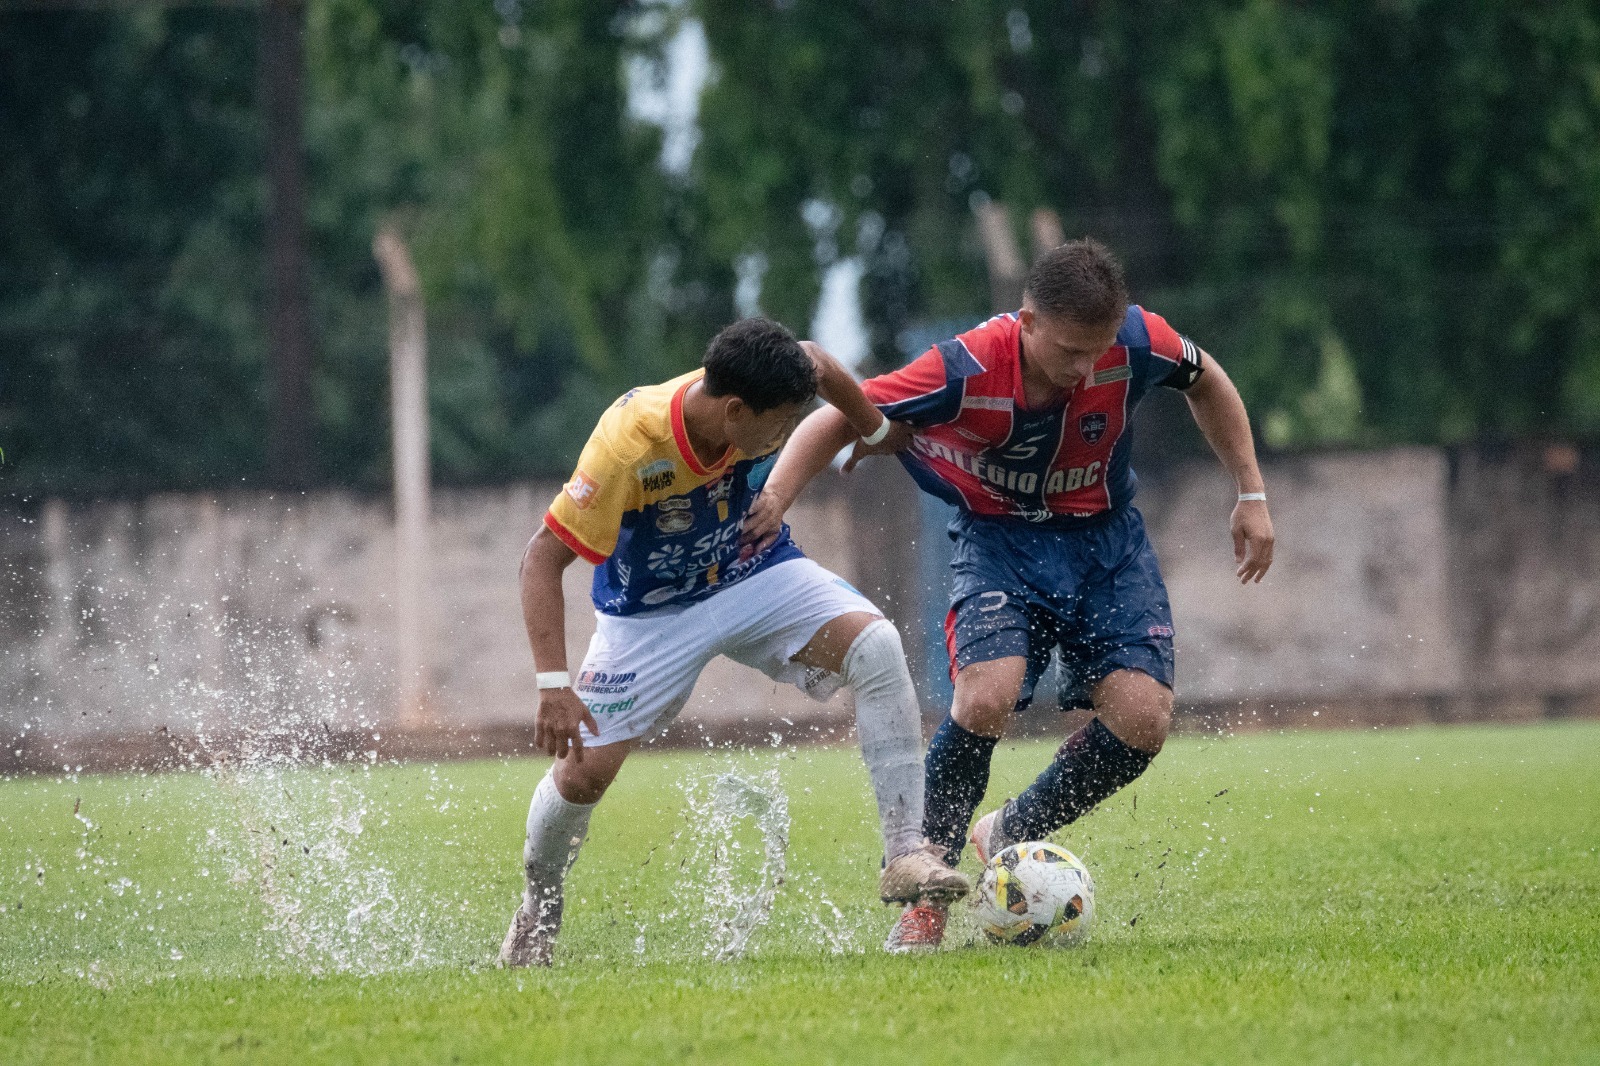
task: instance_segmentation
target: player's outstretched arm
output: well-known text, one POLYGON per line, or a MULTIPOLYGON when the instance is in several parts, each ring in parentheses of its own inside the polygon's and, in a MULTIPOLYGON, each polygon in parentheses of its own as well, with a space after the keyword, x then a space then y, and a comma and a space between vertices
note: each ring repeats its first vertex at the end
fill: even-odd
MULTIPOLYGON (((1197 381, 1185 393, 1195 421, 1211 447, 1235 481, 1240 495, 1264 494, 1265 486, 1257 461, 1246 408, 1236 388, 1217 362, 1209 354, 1201 352, 1203 371, 1197 381)), ((1275 535, 1266 502, 1262 499, 1238 501, 1230 518, 1238 576, 1242 583, 1260 582, 1270 568, 1273 558, 1275 535)))
POLYGON ((783 448, 775 466, 745 517, 741 540, 745 556, 765 550, 781 529, 785 513, 807 484, 828 465, 837 453, 859 435, 843 413, 833 406, 822 406, 802 421, 783 448))
MULTIPOLYGON (((562 574, 578 556, 547 527, 542 525, 525 550, 519 574, 523 615, 538 673, 567 672, 562 574)), ((540 689, 535 722, 535 746, 550 755, 563 759, 570 752, 576 762, 582 762, 582 743, 579 726, 586 723, 594 736, 599 730, 588 708, 570 687, 540 689)))
MULTIPOLYGON (((851 372, 813 341, 801 341, 801 346, 813 360, 818 372, 819 396, 841 416, 859 438, 842 469, 848 474, 860 460, 869 455, 895 454, 910 446, 915 431, 910 425, 888 420, 867 396, 851 372), (867 443, 876 436, 876 443, 867 443)), ((850 441, 846 437, 804 480, 799 482, 789 503, 798 496, 799 491, 850 441)))
POLYGON ((854 436, 869 437, 884 423, 884 417, 867 397, 851 372, 814 341, 800 341, 801 347, 812 360, 817 371, 818 395, 823 401, 839 411, 854 430, 854 436))
POLYGON ((749 555, 764 549, 780 531, 785 513, 808 483, 830 463, 834 456, 853 441, 857 444, 844 468, 848 473, 865 454, 895 454, 911 444, 912 427, 887 420, 866 396, 852 374, 816 343, 802 340, 801 345, 817 366, 819 396, 827 403, 801 422, 786 444, 775 467, 747 515, 741 541, 749 555), (888 433, 875 445, 867 445, 863 439, 886 427, 888 433))

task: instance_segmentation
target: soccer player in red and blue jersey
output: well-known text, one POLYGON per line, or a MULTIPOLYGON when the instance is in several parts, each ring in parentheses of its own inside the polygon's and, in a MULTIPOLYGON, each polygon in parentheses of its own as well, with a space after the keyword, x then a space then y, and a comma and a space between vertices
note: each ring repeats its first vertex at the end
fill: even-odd
MULTIPOLYGON (((858 441, 847 470, 863 455, 896 452, 919 487, 958 508, 949 530, 955 542, 953 599, 945 626, 956 700, 926 752, 925 835, 957 862, 966 835, 981 862, 1014 842, 1043 838, 1084 814, 1141 774, 1161 748, 1170 728, 1174 677, 1173 628, 1167 592, 1134 497, 1129 426, 1135 406, 1155 386, 1182 390, 1204 435, 1238 485, 1231 526, 1239 580, 1258 583, 1271 565, 1274 537, 1244 403, 1216 361, 1152 312, 1130 304, 1121 266, 1099 242, 1080 239, 1043 255, 1027 281, 1022 308, 934 346, 908 366, 864 383, 864 392, 897 426, 885 441, 870 447, 858 441), (1059 651, 1069 682, 1062 696, 1063 708, 1093 708, 1096 717, 1069 737, 1029 789, 967 827, 987 789, 991 755, 1013 712, 1029 705, 1037 681, 1059 651)), ((758 544, 771 534, 802 487, 856 435, 838 411, 823 407, 798 428, 746 522, 746 538, 758 544)), ((892 951, 937 947, 946 924, 942 904, 923 900, 907 906, 887 945, 892 951)))

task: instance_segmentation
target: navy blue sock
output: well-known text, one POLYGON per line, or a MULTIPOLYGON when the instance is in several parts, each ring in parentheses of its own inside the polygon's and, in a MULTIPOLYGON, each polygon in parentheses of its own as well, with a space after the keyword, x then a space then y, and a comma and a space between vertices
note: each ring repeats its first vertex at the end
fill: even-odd
POLYGON ((925 757, 925 795, 924 836, 945 849, 948 862, 953 865, 959 859, 972 815, 987 790, 992 755, 999 738, 982 736, 967 731, 947 715, 931 740, 925 757))
POLYGON ((1065 740, 1051 763, 1017 799, 1007 807, 1002 827, 1005 834, 1016 841, 1038 840, 1072 822, 1143 773, 1153 756, 1127 745, 1096 718, 1065 740))

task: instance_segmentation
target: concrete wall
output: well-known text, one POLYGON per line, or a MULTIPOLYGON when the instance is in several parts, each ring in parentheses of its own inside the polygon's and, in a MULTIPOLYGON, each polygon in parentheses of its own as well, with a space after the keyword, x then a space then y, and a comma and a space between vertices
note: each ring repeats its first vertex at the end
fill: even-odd
MULTIPOLYGON (((533 708, 532 669, 520 618, 515 570, 523 547, 557 485, 439 492, 432 531, 430 708, 424 721, 399 723, 394 718, 393 541, 388 501, 342 493, 157 497, 131 503, 12 503, 0 517, 0 740, 0 767, 57 765, 99 745, 139 742, 182 758, 254 737, 261 744, 384 747, 433 734, 464 750, 525 745, 533 708)), ((1180 707, 1211 718, 1325 723, 1595 713, 1600 684, 1600 496, 1591 459, 1574 451, 1531 447, 1456 451, 1412 449, 1274 459, 1266 468, 1280 552, 1268 583, 1241 589, 1235 580, 1227 525, 1233 490, 1214 464, 1183 465, 1146 479, 1140 497, 1171 588, 1178 630, 1180 707)), ((945 538, 928 532, 910 482, 889 462, 846 480, 829 475, 792 516, 797 538, 810 554, 872 595, 901 625, 925 675, 937 677, 943 665, 921 638, 945 612, 937 562, 945 538)), ((821 707, 745 668, 721 660, 706 671, 676 737, 833 728, 850 717, 847 696, 821 707)), ((571 568, 566 585, 569 650, 574 667, 592 630, 586 564, 571 568)), ((945 699, 932 684, 924 692, 931 712, 945 699)))
POLYGON ((1442 623, 1449 618, 1445 458, 1440 452, 1418 448, 1358 456, 1310 458, 1275 462, 1269 471, 1269 502, 1280 546, 1268 581, 1242 587, 1235 576, 1229 521, 1236 489, 1215 465, 1187 467, 1144 494, 1148 524, 1164 565, 1179 635, 1181 687, 1186 698, 1203 702, 1256 698, 1307 699, 1452 692, 1463 682, 1460 652, 1442 623))
POLYGON ((1280 548, 1269 582, 1243 589, 1233 579, 1226 522, 1233 490, 1214 465, 1192 465, 1170 471, 1143 499, 1172 593, 1178 634, 1180 699, 1209 714, 1287 722, 1518 719, 1600 712, 1600 462, 1570 446, 1523 445, 1316 455, 1276 459, 1266 469, 1280 548))
MULTIPOLYGON (((429 709, 420 721, 395 721, 393 572, 394 542, 389 502, 342 493, 161 497, 134 502, 14 506, 0 517, 7 534, 0 541, 0 738, 21 738, 0 752, 0 766, 38 763, 64 739, 74 751, 103 739, 156 737, 178 750, 233 747, 241 736, 280 746, 340 736, 344 745, 387 730, 461 735, 526 728, 534 710, 533 669, 521 618, 516 572, 523 548, 559 484, 437 493, 431 535, 429 709)), ((829 709, 732 661, 719 660, 706 670, 682 721, 725 733, 746 719, 836 720, 849 709, 843 695, 829 709)), ((825 486, 791 516, 797 539, 813 557, 847 578, 855 578, 848 499, 836 486, 825 486)), ((587 592, 592 568, 580 561, 567 571, 565 588, 570 661, 575 669, 595 626, 587 592)))

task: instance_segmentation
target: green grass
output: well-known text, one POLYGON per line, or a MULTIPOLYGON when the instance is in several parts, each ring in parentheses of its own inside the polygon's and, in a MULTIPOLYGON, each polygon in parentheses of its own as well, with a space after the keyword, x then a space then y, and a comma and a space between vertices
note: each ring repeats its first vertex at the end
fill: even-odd
MULTIPOLYGON (((601 810, 572 881, 560 958, 553 972, 498 972, 490 964, 518 891, 518 854, 527 797, 545 764, 534 761, 308 770, 278 775, 34 778, 0 783, 0 1061, 609 1062, 630 1060, 1000 1062, 1600 1062, 1600 723, 1288 735, 1174 740, 1143 781, 1059 837, 1088 861, 1099 883, 1096 935, 1085 948, 1061 950, 959 946, 928 958, 887 958, 876 949, 892 915, 871 899, 878 857, 864 773, 853 750, 647 755, 632 762, 601 810), (696 881, 685 793, 731 765, 748 774, 778 769, 793 818, 787 883, 745 958, 723 963, 702 956, 712 920, 696 881)), ((1050 754, 1047 744, 1001 745, 992 796, 1015 792, 1050 754)), ((753 870, 749 829, 736 835, 738 868, 753 870)))

